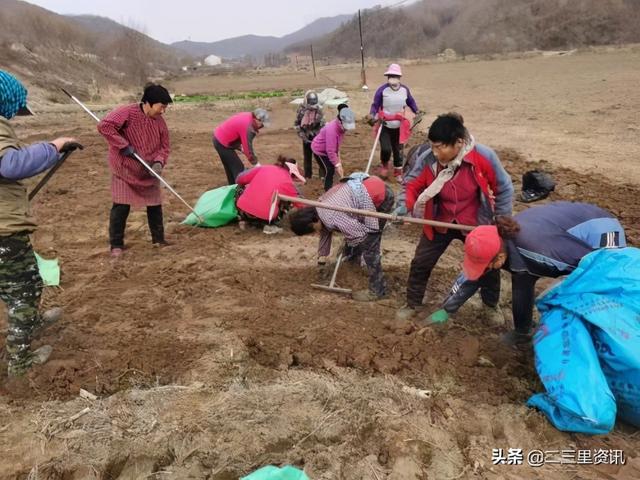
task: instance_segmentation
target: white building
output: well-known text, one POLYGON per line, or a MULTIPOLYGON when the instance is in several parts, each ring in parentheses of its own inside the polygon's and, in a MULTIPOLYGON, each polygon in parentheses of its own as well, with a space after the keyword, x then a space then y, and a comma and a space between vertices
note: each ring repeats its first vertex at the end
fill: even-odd
POLYGON ((215 55, 210 55, 205 58, 204 63, 205 65, 210 66, 220 65, 222 63, 222 59, 219 57, 215 55))

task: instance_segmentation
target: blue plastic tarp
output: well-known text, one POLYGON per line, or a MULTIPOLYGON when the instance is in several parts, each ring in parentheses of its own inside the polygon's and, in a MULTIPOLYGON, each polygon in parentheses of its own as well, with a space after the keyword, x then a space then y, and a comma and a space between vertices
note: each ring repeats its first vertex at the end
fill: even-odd
POLYGON ((534 337, 536 368, 547 392, 531 396, 527 405, 539 408, 559 430, 596 434, 608 433, 613 427, 617 417, 640 428, 640 249, 630 248, 597 250, 583 258, 576 270, 557 286, 538 299, 537 304, 541 314, 541 324, 534 337))

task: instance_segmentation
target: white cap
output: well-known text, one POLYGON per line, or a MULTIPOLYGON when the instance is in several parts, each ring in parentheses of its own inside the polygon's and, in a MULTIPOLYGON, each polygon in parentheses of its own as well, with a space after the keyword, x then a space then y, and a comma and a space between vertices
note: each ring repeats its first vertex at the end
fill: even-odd
POLYGON ((355 113, 349 108, 343 108, 339 114, 339 118, 345 130, 352 130, 356 128, 355 113))
POLYGON ((265 109, 261 108, 258 108, 253 111, 253 116, 258 120, 262 122, 265 127, 269 127, 270 125, 270 117, 268 113, 265 109))

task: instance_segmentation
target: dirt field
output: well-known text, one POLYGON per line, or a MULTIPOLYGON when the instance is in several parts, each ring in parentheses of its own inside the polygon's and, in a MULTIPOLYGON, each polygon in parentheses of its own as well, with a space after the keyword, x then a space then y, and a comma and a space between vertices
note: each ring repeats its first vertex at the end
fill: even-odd
MULTIPOLYGON (((314 290, 316 237, 296 238, 289 230, 274 236, 230 226, 218 229, 196 229, 180 225, 187 212, 179 201, 165 194, 167 227, 173 247, 152 249, 143 212, 133 212, 128 225, 126 257, 116 263, 108 258, 107 225, 110 202, 106 148, 88 117, 72 108, 54 108, 33 119, 16 121, 18 132, 32 141, 64 134, 77 135, 88 148, 72 156, 32 205, 41 226, 33 238, 38 253, 61 259, 63 288, 46 290, 45 306, 64 305, 66 318, 46 331, 35 345, 49 343, 55 350, 50 361, 19 380, 7 380, 4 349, 0 363, 0 479, 235 479, 267 464, 295 464, 316 479, 625 479, 640 478, 640 445, 635 429, 619 424, 611 435, 593 437, 560 433, 540 414, 524 407, 528 396, 540 390, 531 353, 514 351, 502 346, 497 337, 505 328, 486 326, 477 302, 470 302, 444 327, 425 329, 394 321, 394 310, 402 304, 409 263, 421 232, 409 226, 391 226, 383 238, 383 265, 392 291, 389 300, 360 305, 345 297, 314 290), (546 465, 541 467, 492 465, 493 448, 533 450, 624 449, 627 465, 546 465), (97 395, 97 401, 78 398, 80 388, 97 395), (431 398, 415 396, 415 389, 430 390, 431 398)), ((409 66, 405 70, 406 81, 421 107, 429 112, 423 130, 438 112, 459 110, 477 141, 495 147, 519 190, 522 172, 537 166, 551 172, 559 186, 550 199, 586 200, 608 208, 622 219, 632 244, 640 244, 640 156, 637 77, 640 49, 631 49, 561 56, 409 66)), ((249 102, 238 101, 204 105, 175 105, 167 114, 174 150, 165 176, 185 198, 193 203, 203 191, 224 184, 224 172, 210 142, 212 126, 249 102)), ((220 93, 236 90, 337 86, 348 91, 359 116, 364 116, 371 94, 356 90, 357 68, 325 68, 316 82, 309 74, 271 73, 241 78, 199 77, 178 80, 169 86, 177 93, 220 93)), ((296 110, 283 99, 259 101, 271 109, 275 125, 255 142, 263 164, 282 152, 299 158, 300 145, 290 127, 296 110)), ((427 312, 441 301, 460 266, 460 244, 449 250, 432 275, 425 301, 427 312)), ((363 125, 344 141, 346 171, 364 168, 373 139, 363 125)), ((366 288, 365 272, 344 266, 339 275, 340 287, 366 288)), ((505 275, 501 306, 510 317, 510 288, 505 275)), ((322 189, 316 178, 303 189, 313 199, 322 189)), ((369 78, 379 80, 381 67, 368 72, 369 78)))

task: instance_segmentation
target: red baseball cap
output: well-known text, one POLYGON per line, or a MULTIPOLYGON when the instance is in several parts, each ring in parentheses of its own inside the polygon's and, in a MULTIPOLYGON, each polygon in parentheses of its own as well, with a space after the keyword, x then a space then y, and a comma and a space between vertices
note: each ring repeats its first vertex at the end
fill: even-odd
POLYGON ((468 280, 477 280, 483 275, 489 265, 500 251, 501 245, 501 241, 496 225, 485 225, 477 227, 467 235, 465 242, 464 249, 465 254, 463 264, 463 271, 468 280))
POLYGON ((386 189, 385 184, 383 180, 376 176, 370 176, 363 181, 363 185, 364 185, 372 201, 377 209, 381 205, 385 198, 386 193, 386 189))

